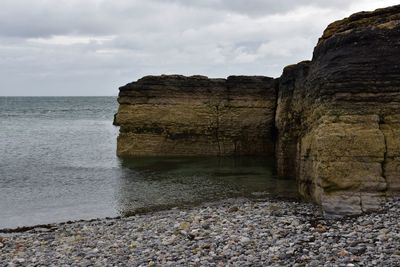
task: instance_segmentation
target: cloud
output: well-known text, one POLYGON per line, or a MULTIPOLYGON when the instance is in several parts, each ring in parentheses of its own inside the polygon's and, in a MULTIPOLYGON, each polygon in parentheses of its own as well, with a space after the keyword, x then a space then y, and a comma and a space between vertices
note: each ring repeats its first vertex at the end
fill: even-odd
POLYGON ((327 1, 309 0, 287 1, 255 0, 244 1, 234 0, 204 0, 200 1, 164 0, 3 0, 0 12, 0 95, 116 95, 118 86, 149 74, 175 73, 207 75, 211 77, 224 77, 231 74, 251 74, 279 76, 284 66, 311 58, 314 45, 328 23, 347 16, 356 11, 368 10, 393 4, 397 1, 337 0, 327 1))
POLYGON ((313 7, 338 8, 347 8, 351 3, 351 1, 345 0, 317 1, 315 0, 286 0, 282 1, 270 0, 251 0, 247 1, 239 0, 208 0, 198 1, 176 0, 155 0, 159 2, 167 2, 185 6, 191 8, 215 9, 217 10, 231 12, 238 14, 243 14, 249 16, 264 16, 268 15, 288 12, 299 7, 306 7, 304 6, 313 7))

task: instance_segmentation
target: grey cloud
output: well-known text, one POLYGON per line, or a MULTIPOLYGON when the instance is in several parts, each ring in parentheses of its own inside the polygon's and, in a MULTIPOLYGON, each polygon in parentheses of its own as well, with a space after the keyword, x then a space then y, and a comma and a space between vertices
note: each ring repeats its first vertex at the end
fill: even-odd
POLYGON ((376 6, 383 6, 396 0, 373 1, 361 0, 333 1, 291 0, 284 1, 258 0, 211 0, 193 1, 171 0, 43 0, 3 0, 0 12, 0 95, 116 95, 118 86, 149 74, 178 73, 186 75, 201 74, 213 77, 224 77, 231 74, 253 74, 273 76, 279 76, 283 67, 311 57, 313 47, 328 23, 346 16, 355 11, 371 7, 371 2, 376 6), (88 42, 72 42, 68 44, 45 42, 56 36, 66 38, 85 37, 94 39, 88 42), (105 36, 110 37, 99 42, 105 36))
POLYGON ((110 31, 108 27, 102 23, 100 17, 97 17, 94 9, 83 1, 82 8, 75 4, 70 4, 77 1, 71 1, 69 5, 67 1, 35 1, 23 0, 17 1, 7 0, 3 0, 1 5, 0 14, 0 34, 4 36, 23 37, 43 37, 51 35, 57 35, 73 33, 82 33, 101 34, 110 31))
POLYGON ((0 11, 0 35, 18 37, 45 37, 53 35, 82 34, 93 35, 97 34, 104 35, 132 30, 157 31, 162 30, 168 27, 183 28, 181 27, 194 28, 218 21, 229 12, 240 14, 263 16, 290 11, 302 6, 313 6, 329 8, 334 7, 346 8, 352 1, 340 0, 325 1, 311 0, 287 0, 283 1, 261 0, 205 0, 201 1, 167 0, 133 0, 129 1, 95 0, 82 1, 78 0, 46 0, 42 1, 24 0, 3 0, 0 11))
POLYGON ((121 0, 117 1, 107 0, 87 0, 83 1, 79 0, 45 0, 41 1, 27 0, 21 0, 17 1, 9 0, 3 0, 0 9, 0 35, 4 36, 25 38, 46 37, 54 35, 66 35, 70 34, 93 35, 103 35, 116 34, 135 31, 141 33, 160 31, 173 27, 177 29, 184 27, 197 27, 200 25, 212 23, 221 19, 213 11, 201 12, 200 17, 198 11, 189 9, 187 10, 183 7, 172 5, 165 2, 134 0, 121 0))
POLYGON ((345 0, 333 0, 329 1, 317 0, 285 0, 281 1, 271 0, 250 0, 246 1, 240 0, 208 0, 198 1, 176 0, 154 0, 160 2, 168 2, 190 7, 198 7, 210 9, 216 9, 234 12, 239 14, 243 14, 253 16, 262 16, 280 13, 285 13, 297 8, 307 6, 313 6, 329 8, 347 8, 351 3, 351 1, 345 0))

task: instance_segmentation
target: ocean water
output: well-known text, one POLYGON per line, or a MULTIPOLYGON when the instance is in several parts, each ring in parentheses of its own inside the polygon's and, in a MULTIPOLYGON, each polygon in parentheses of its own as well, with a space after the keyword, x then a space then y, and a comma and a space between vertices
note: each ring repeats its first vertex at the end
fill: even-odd
POLYGON ((297 196, 296 187, 293 181, 278 179, 273 175, 273 163, 271 159, 249 157, 239 158, 195 157, 184 158, 174 157, 152 157, 120 159, 115 154, 118 128, 112 125, 113 116, 117 109, 116 97, 0 97, 0 229, 73 220, 130 215, 135 213, 179 206, 188 206, 204 202, 234 197, 297 196))

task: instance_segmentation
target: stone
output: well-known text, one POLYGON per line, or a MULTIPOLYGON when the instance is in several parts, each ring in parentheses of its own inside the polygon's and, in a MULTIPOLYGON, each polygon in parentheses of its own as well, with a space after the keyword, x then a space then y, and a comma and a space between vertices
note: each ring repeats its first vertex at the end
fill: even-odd
POLYGON ((185 230, 185 231, 189 229, 191 225, 190 224, 189 222, 183 222, 181 223, 180 223, 178 227, 179 227, 180 230, 185 230))
POLYGON ((234 207, 230 207, 228 210, 228 212, 236 212, 240 209, 236 206, 232 206, 234 207))
POLYGON ((241 237, 239 241, 241 241, 239 242, 245 245, 249 243, 251 241, 250 238, 246 237, 241 237))
POLYGON ((162 240, 162 244, 165 245, 169 245, 173 244, 176 240, 177 237, 174 235, 167 237, 162 240))

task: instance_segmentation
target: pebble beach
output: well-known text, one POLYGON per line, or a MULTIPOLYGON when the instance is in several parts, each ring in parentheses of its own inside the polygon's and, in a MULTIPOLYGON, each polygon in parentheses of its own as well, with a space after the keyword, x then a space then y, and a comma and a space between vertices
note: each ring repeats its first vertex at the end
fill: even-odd
POLYGON ((0 266, 349 266, 400 266, 400 199, 396 198, 388 202, 380 212, 356 217, 329 220, 324 218, 318 207, 312 204, 292 201, 235 199, 184 209, 174 209, 122 218, 113 218, 55 224, 16 230, 0 230, 0 266))

